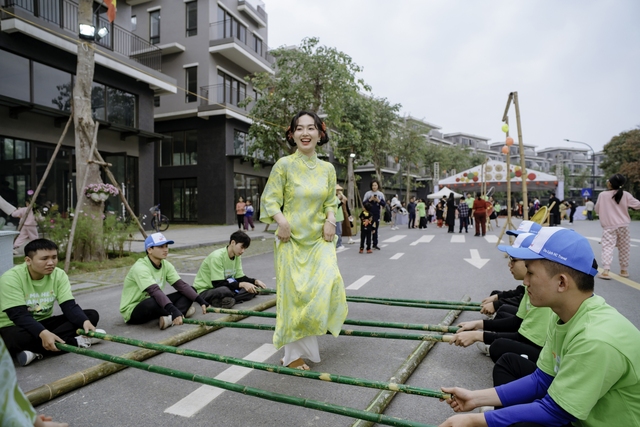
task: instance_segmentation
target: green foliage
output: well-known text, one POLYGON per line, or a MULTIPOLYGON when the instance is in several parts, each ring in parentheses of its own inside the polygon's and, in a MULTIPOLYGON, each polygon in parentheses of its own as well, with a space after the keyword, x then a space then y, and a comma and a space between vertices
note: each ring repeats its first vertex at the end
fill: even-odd
MULTIPOLYGON (((269 73, 260 73, 249 79, 256 90, 262 94, 251 111, 251 115, 254 122, 249 131, 249 138, 253 141, 248 150, 250 157, 257 157, 258 152, 265 159, 276 160, 283 153, 290 153, 294 151, 285 141, 284 134, 292 117, 301 110, 309 110, 325 114, 327 126, 331 128, 342 121, 345 100, 357 95, 359 91, 368 91, 369 87, 355 75, 363 70, 348 55, 335 49, 319 45, 319 38, 305 38, 298 48, 281 47, 271 52, 275 59, 276 76, 269 73)), ((253 99, 249 98, 244 103, 250 103, 253 99)))
POLYGON ((393 152, 395 153, 399 163, 402 164, 405 172, 406 187, 407 195, 411 192, 411 180, 409 177, 411 173, 416 173, 423 164, 423 160, 427 153, 429 146, 426 136, 431 128, 427 126, 422 122, 405 118, 398 128, 393 140, 393 152))
POLYGON ((473 153, 470 149, 456 146, 446 146, 433 144, 429 144, 425 150, 424 159, 425 165, 431 167, 436 162, 440 162, 440 170, 443 174, 446 171, 450 171, 454 169, 459 172, 481 164, 485 161, 485 155, 478 153, 473 153))
POLYGON ((629 190, 636 198, 640 198, 640 128, 624 132, 612 138, 604 147, 603 151, 606 157, 600 166, 605 172, 606 177, 619 173, 623 175, 628 179, 624 189, 629 190))

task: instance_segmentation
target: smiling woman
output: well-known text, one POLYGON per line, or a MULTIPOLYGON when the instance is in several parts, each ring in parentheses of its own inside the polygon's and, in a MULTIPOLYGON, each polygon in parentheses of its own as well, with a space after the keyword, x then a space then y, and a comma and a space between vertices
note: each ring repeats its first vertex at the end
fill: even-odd
POLYGON ((287 366, 308 370, 304 358, 317 363, 320 359, 316 335, 324 335, 328 331, 337 336, 347 314, 347 307, 343 281, 338 268, 334 241, 336 226, 334 211, 338 205, 335 189, 336 183, 336 173, 333 165, 317 158, 315 147, 329 141, 325 125, 315 113, 303 111, 294 116, 285 134, 288 144, 298 147, 296 152, 279 160, 274 166, 262 196, 261 222, 278 223, 274 255, 277 290, 277 321, 273 341, 276 348, 285 347, 283 362, 287 366))

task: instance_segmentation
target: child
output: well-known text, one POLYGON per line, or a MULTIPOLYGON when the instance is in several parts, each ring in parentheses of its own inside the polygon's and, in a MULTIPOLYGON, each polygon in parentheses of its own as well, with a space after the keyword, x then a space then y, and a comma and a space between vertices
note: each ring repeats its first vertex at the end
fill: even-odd
POLYGON ((359 253, 363 253, 366 238, 367 253, 372 253, 371 247, 371 243, 372 233, 375 233, 375 225, 373 222, 373 217, 371 213, 370 214, 371 205, 369 202, 365 202, 363 206, 363 210, 360 214, 359 217, 361 221, 361 234, 360 249, 359 253))
POLYGON ((249 226, 250 226, 252 231, 256 230, 255 229, 253 220, 254 210, 252 203, 249 199, 246 202, 244 218, 244 228, 245 230, 249 230, 249 226))

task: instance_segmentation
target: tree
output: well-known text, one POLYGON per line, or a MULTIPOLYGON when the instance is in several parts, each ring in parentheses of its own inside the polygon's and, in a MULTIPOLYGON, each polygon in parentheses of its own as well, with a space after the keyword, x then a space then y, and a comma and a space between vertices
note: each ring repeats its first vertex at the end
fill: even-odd
MULTIPOLYGON (((75 132, 76 184, 77 197, 83 201, 80 209, 84 215, 81 216, 82 228, 90 233, 86 240, 79 241, 74 247, 73 253, 75 259, 88 260, 101 260, 105 258, 105 252, 103 243, 103 225, 102 218, 104 206, 104 202, 95 203, 85 196, 82 184, 87 176, 86 183, 102 183, 99 165, 87 161, 92 158, 91 147, 96 124, 92 118, 92 86, 95 64, 93 41, 84 40, 77 50, 77 62, 76 77, 73 92, 73 115, 75 132)), ((84 24, 93 25, 93 0, 80 0, 78 8, 78 24, 84 24)))
POLYGON ((485 155, 474 152, 467 148, 453 146, 451 147, 433 144, 429 144, 425 150, 424 159, 425 165, 430 166, 435 162, 440 162, 440 171, 448 171, 452 170, 461 171, 482 164, 485 160, 485 155))
POLYGON ((411 173, 417 171, 422 165, 428 149, 427 135, 432 128, 419 121, 413 120, 405 118, 398 128, 397 133, 393 140, 393 149, 399 162, 405 171, 407 188, 406 189, 407 201, 411 190, 411 173))
MULTIPOLYGON (((319 45, 319 38, 305 38, 298 48, 278 48, 271 52, 276 61, 274 67, 277 74, 260 73, 249 79, 257 91, 262 94, 251 111, 251 116, 254 122, 249 131, 249 136, 252 142, 247 153, 255 158, 254 153, 261 153, 265 159, 276 160, 283 152, 291 153, 295 150, 286 143, 284 133, 289 124, 290 119, 299 111, 308 110, 326 115, 327 126, 333 128, 342 121, 344 115, 345 101, 357 96, 359 92, 371 90, 363 81, 355 76, 362 70, 348 55, 335 49, 319 45)), ((249 97, 245 103, 252 101, 249 97)))
POLYGON ((640 127, 629 131, 623 132, 618 135, 613 137, 604 147, 603 151, 606 157, 600 166, 608 177, 619 172, 627 178, 627 182, 625 186, 636 198, 640 198, 640 127))

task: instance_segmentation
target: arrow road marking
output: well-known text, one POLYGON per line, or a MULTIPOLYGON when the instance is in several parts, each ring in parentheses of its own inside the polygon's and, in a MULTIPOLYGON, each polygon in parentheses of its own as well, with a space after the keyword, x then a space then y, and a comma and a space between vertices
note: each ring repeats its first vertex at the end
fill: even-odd
POLYGON ((436 235, 425 235, 423 236, 422 236, 417 240, 413 242, 409 245, 414 246, 415 246, 419 244, 420 243, 428 243, 432 241, 435 236, 436 235))
POLYGON ((481 258, 478 250, 476 249, 470 249, 470 254, 471 258, 465 258, 464 260, 472 265, 477 268, 480 269, 491 259, 483 259, 481 258))

